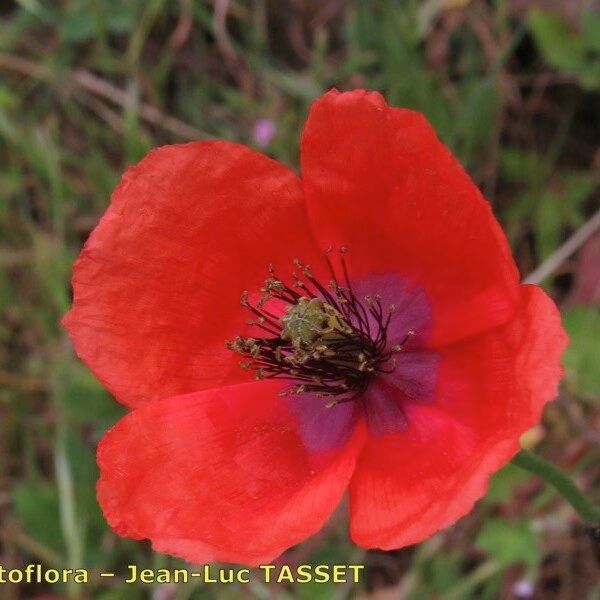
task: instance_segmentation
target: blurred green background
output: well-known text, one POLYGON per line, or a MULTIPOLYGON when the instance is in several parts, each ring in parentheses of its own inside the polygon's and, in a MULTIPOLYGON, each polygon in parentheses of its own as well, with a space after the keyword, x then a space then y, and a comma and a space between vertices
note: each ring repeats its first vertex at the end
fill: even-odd
MULTIPOLYGON (((148 545, 117 538, 105 525, 95 499, 95 446, 104 432, 123 412, 77 360, 58 322, 70 303, 70 266, 106 206, 112 189, 123 170, 155 145, 211 136, 243 141, 297 168, 299 132, 311 101, 326 89, 364 87, 380 90, 390 103, 422 110, 483 190, 503 224, 524 276, 542 263, 573 233, 585 227, 600 204, 600 11, 590 1, 464 0, 389 1, 147 0, 0 0, 0 564, 7 567, 39 562, 49 567, 88 567, 93 575, 89 586, 0 586, 0 598, 184 599, 189 598, 391 598, 416 600, 482 598, 600 599, 600 542, 594 543, 571 509, 539 481, 509 465, 493 479, 488 495, 467 518, 419 546, 394 552, 364 552, 349 543, 343 511, 317 536, 286 554, 289 563, 365 563, 367 573, 359 586, 331 585, 167 586, 125 587, 121 578, 99 579, 101 569, 122 571, 128 562, 144 567, 175 566, 178 561, 150 552, 148 545)), ((526 444, 576 475, 577 483, 600 502, 600 237, 595 233, 542 282, 559 304, 572 340, 566 359, 566 374, 559 399, 546 410, 543 424, 526 437, 526 444)))

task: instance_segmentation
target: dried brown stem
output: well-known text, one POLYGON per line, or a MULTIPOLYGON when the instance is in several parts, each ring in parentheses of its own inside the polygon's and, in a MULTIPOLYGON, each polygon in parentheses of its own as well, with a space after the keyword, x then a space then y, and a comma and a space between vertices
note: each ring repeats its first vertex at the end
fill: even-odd
MULTIPOLYGON (((24 58, 8 54, 0 53, 0 66, 13 71, 54 84, 63 83, 62 89, 68 89, 68 84, 91 93, 98 97, 121 107, 127 106, 130 102, 129 96, 127 92, 104 79, 84 69, 79 69, 67 74, 65 79, 57 75, 44 66, 24 58)), ((147 122, 184 139, 191 140, 212 138, 209 134, 174 117, 165 114, 157 107, 151 104, 142 102, 139 106, 140 116, 147 122)))
POLYGON ((542 282, 545 278, 551 275, 573 254, 584 244, 586 240, 600 228, 600 209, 589 219, 571 236, 556 250, 531 273, 523 280, 523 283, 538 284, 542 282))

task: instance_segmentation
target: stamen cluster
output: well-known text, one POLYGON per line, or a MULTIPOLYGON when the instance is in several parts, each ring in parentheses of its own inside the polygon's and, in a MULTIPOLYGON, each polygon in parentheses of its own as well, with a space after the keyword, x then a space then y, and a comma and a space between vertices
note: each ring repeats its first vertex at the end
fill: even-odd
POLYGON ((247 322, 262 331, 264 337, 237 337, 226 344, 228 348, 246 357, 240 364, 242 368, 255 371, 257 379, 272 378, 292 380, 296 384, 284 391, 282 395, 311 392, 323 397, 331 397, 328 406, 353 400, 364 393, 373 377, 380 373, 390 373, 395 367, 394 353, 401 351, 403 345, 414 332, 409 331, 402 343, 389 346, 387 331, 396 308, 393 303, 384 309, 379 293, 359 300, 352 288, 345 259, 347 248, 341 247, 339 253, 343 284, 339 281, 328 251, 325 256, 331 279, 327 287, 316 278, 309 265, 305 265, 298 259, 294 260, 293 285, 288 287, 278 276, 271 264, 260 298, 255 304, 250 302, 248 290, 243 292, 240 303, 256 317, 247 322), (274 298, 287 304, 285 315, 279 317, 266 307, 274 298))

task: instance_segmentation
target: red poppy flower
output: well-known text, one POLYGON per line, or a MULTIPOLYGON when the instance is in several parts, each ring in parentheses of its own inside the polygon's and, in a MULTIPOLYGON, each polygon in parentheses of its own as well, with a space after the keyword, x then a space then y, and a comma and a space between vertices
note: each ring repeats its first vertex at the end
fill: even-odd
POLYGON ((555 304, 536 286, 522 286, 505 237, 477 188, 419 113, 388 107, 379 93, 331 91, 313 105, 301 139, 302 177, 259 153, 229 142, 201 142, 158 148, 127 172, 113 194, 110 207, 86 244, 74 268, 74 307, 64 320, 79 355, 117 399, 132 409, 100 442, 98 498, 109 523, 122 536, 151 539, 155 549, 196 562, 221 561, 255 564, 271 559, 321 528, 348 488, 352 537, 360 546, 390 549, 418 542, 466 514, 485 492, 489 476, 517 452, 519 436, 538 421, 544 404, 556 394, 566 339, 555 304))

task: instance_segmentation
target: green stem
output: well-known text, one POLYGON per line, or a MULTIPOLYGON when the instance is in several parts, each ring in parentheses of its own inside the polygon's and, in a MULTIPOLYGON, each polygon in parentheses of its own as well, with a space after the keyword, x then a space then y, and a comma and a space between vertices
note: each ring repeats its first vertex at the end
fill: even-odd
POLYGON ((519 453, 513 458, 512 463, 523 469, 535 474, 542 478, 564 497, 584 521, 591 523, 600 523, 600 506, 595 505, 587 499, 566 473, 551 463, 531 452, 522 448, 519 453))

